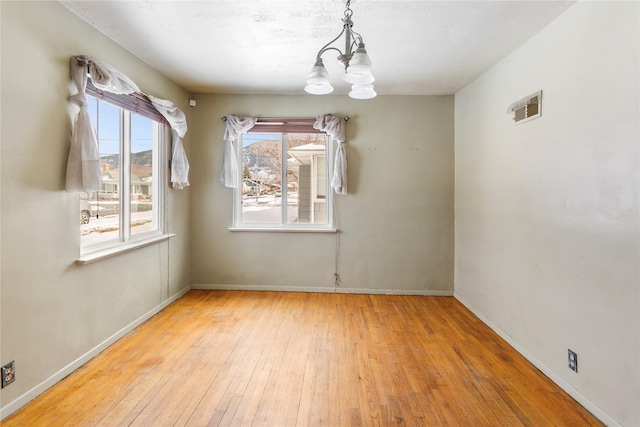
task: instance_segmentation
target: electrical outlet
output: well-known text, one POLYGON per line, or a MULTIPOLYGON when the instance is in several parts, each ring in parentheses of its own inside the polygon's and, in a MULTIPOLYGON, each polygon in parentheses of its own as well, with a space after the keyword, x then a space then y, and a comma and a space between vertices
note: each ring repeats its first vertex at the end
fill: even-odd
POLYGON ((5 365, 1 369, 1 387, 3 388, 15 381, 15 361, 11 361, 11 362, 5 365))
POLYGON ((569 348, 568 353, 568 367, 572 370, 577 373, 578 371, 578 363, 577 354, 571 350, 569 348))

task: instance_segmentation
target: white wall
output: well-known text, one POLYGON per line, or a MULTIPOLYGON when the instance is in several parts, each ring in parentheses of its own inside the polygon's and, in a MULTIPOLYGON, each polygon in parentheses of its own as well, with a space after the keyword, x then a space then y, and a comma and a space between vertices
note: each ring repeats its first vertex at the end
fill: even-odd
POLYGON ((640 426, 640 396, 639 149, 639 4, 635 2, 578 2, 540 33, 456 95, 455 203, 456 229, 455 294, 590 409, 607 421, 629 426, 640 426), (542 118, 514 126, 505 112, 508 104, 541 88, 542 92, 542 118), (575 374, 567 368, 567 348, 578 352, 580 373, 575 374))
POLYGON ((121 331, 160 307, 190 285, 189 236, 189 190, 169 192, 169 231, 178 235, 171 240, 84 266, 74 264, 79 255, 78 195, 64 192, 64 183, 71 128, 69 112, 69 57, 88 53, 124 71, 146 91, 159 97, 171 99, 182 109, 188 112, 186 92, 109 40, 57 3, 48 2, 1 2, 1 191, 1 333, 0 364, 16 360, 16 382, 0 391, 1 416, 4 417, 64 376, 86 356, 121 331))
POLYGON ((199 95, 194 117, 192 156, 192 275, 194 287, 216 287, 334 291, 335 258, 338 254, 338 271, 341 281, 336 291, 453 294, 453 96, 430 97, 420 96, 381 96, 369 101, 356 101, 344 96, 291 96, 199 95), (227 228, 232 225, 232 192, 219 184, 224 122, 219 118, 228 113, 275 117, 313 117, 324 112, 351 116, 347 126, 348 183, 350 195, 335 198, 339 234, 230 232, 227 228))

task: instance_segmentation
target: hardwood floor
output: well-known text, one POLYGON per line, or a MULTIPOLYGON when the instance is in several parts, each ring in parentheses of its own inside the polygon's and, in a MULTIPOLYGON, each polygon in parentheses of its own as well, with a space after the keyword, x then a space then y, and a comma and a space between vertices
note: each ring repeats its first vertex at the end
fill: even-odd
POLYGON ((439 426, 585 426, 603 425, 452 297, 433 297, 225 291, 191 291, 3 422, 2 426, 193 426, 216 425, 241 426, 368 426, 372 425, 439 426))

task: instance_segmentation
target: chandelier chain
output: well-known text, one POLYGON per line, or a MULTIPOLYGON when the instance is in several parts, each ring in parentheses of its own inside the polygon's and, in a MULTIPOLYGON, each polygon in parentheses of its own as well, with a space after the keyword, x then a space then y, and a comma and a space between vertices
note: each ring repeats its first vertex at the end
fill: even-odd
POLYGON ((353 15, 353 11, 350 8, 350 6, 351 0, 347 0, 346 3, 346 8, 344 14, 344 21, 350 20, 351 16, 353 15))

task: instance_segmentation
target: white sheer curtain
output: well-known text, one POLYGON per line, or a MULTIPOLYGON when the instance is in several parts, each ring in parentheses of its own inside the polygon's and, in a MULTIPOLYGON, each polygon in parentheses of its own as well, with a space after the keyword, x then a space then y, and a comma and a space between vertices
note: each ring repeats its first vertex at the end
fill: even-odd
POLYGON ((97 88, 111 93, 122 94, 131 94, 135 92, 142 92, 139 88, 132 80, 115 68, 107 64, 93 58, 85 56, 80 56, 78 60, 83 60, 88 66, 88 71, 93 83, 97 88))
POLYGON ((77 94, 71 96, 70 101, 80 106, 80 111, 75 119, 70 152, 68 160, 66 190, 88 192, 96 191, 101 189, 101 182, 98 144, 88 111, 86 94, 87 74, 91 77, 92 82, 97 88, 111 93, 122 94, 140 93, 146 96, 157 110, 166 118, 172 129, 173 142, 172 157, 172 173, 171 180, 173 188, 182 188, 189 185, 188 178, 189 165, 183 145, 182 140, 187 131, 186 115, 170 101, 153 97, 141 91, 137 85, 129 78, 118 70, 111 66, 88 56, 76 56, 71 58, 71 71, 73 80, 78 90, 77 94))
POLYGON ((344 145, 346 139, 345 124, 344 118, 328 114, 328 115, 318 115, 313 127, 326 133, 336 141, 338 145, 335 155, 333 175, 331 181, 331 186, 336 194, 347 195, 347 164, 346 151, 344 145))
POLYGON ((147 96, 154 106, 165 118, 169 123, 172 129, 172 150, 171 173, 171 182, 173 188, 180 189, 190 185, 188 180, 189 164, 183 144, 182 140, 187 132, 187 126, 186 117, 183 112, 176 107, 171 101, 160 99, 147 94, 147 96))
POLYGON ((89 116, 87 98, 85 93, 87 82, 87 73, 86 62, 71 57, 71 76, 79 92, 70 97, 70 101, 79 106, 80 110, 74 121, 66 174, 66 191, 77 191, 90 192, 100 190, 102 184, 99 161, 99 151, 96 136, 89 116))
POLYGON ((237 188, 239 184, 239 165, 234 145, 239 136, 253 127, 257 123, 257 118, 253 117, 240 117, 233 115, 228 115, 223 117, 226 122, 226 127, 224 135, 224 152, 222 168, 220 179, 221 184, 229 188, 237 188))

